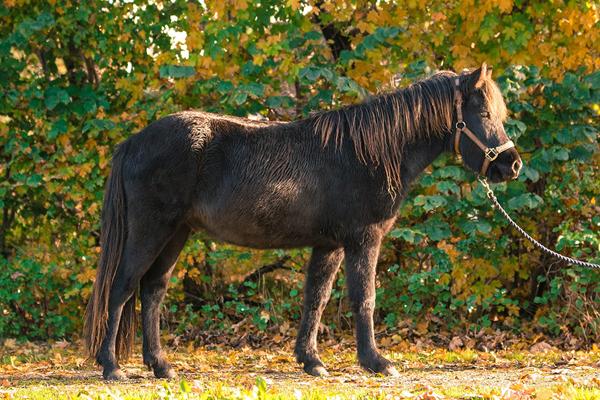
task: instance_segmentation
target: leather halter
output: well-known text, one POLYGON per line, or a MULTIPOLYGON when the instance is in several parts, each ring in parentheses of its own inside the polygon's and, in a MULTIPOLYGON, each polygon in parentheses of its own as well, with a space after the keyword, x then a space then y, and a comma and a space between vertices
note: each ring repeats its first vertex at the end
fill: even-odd
POLYGON ((456 131, 454 143, 454 149, 457 156, 461 159, 460 144, 461 133, 463 133, 469 137, 484 153, 484 160, 479 174, 485 176, 490 163, 496 159, 501 153, 511 148, 515 147, 514 143, 510 140, 500 146, 494 147, 488 147, 481 142, 477 137, 467 126, 462 115, 462 96, 460 90, 460 83, 459 78, 455 78, 455 98, 457 118, 456 127, 456 131))

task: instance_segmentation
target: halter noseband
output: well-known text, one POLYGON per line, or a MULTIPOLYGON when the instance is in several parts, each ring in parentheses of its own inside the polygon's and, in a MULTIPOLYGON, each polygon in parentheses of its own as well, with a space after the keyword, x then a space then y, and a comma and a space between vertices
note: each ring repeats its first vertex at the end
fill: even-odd
POLYGON ((461 133, 466 134, 484 153, 484 160, 479 174, 485 176, 490 163, 496 159, 501 153, 511 148, 515 147, 514 143, 510 140, 499 146, 490 148, 483 144, 471 130, 467 126, 462 115, 462 96, 460 90, 460 83, 459 78, 455 78, 455 98, 457 118, 454 145, 455 152, 459 158, 463 158, 461 156, 459 144, 460 144, 461 133))

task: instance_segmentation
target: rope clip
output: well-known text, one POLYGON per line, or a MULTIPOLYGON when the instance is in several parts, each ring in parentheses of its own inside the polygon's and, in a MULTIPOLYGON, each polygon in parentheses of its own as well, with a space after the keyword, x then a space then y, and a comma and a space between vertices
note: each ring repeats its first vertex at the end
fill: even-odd
POLYGON ((494 194, 485 177, 484 177, 480 175, 478 176, 478 180, 484 188, 485 190, 486 188, 486 194, 489 199, 492 199, 494 194))

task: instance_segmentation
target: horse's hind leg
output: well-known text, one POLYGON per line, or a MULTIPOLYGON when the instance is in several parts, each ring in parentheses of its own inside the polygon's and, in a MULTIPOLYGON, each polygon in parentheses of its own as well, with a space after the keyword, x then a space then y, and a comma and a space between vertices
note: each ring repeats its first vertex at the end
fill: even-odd
MULTIPOLYGON (((103 377, 108 380, 118 380, 126 378, 118 365, 118 357, 128 354, 117 354, 117 336, 120 335, 119 324, 133 324, 135 309, 131 306, 123 315, 124 307, 129 300, 133 300, 134 293, 138 286, 142 277, 148 270, 162 250, 172 237, 177 227, 164 221, 152 220, 140 210, 131 210, 128 214, 128 232, 120 263, 111 286, 108 307, 107 331, 97 356, 97 361, 103 368, 103 377)), ((125 351, 130 350, 125 338, 120 337, 119 340, 125 341, 125 351)), ((128 332, 130 336, 135 332, 128 332)), ((134 306, 134 303, 128 305, 134 306)))
POLYGON ((303 313, 295 349, 296 358, 299 363, 303 363, 304 370, 309 374, 317 376, 327 375, 327 371, 318 356, 317 345, 317 333, 322 313, 329 299, 333 282, 344 255, 343 249, 326 249, 314 248, 307 270, 305 283, 303 313))
POLYGON ((167 290, 169 280, 179 254, 189 236, 189 230, 188 226, 182 226, 175 234, 167 244, 145 275, 141 278, 140 289, 142 308, 143 354, 144 363, 153 370, 156 378, 172 378, 176 375, 161 350, 160 337, 160 307, 167 290))

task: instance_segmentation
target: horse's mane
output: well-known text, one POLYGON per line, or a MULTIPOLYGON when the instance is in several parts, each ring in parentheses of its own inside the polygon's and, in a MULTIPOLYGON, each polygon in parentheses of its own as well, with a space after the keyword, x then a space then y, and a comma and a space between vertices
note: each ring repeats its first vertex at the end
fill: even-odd
MULTIPOLYGON (((313 128, 320 136, 324 147, 332 142, 336 147, 340 147, 344 137, 349 137, 353 143, 357 158, 363 163, 382 167, 385 173, 389 192, 402 188, 400 169, 403 149, 405 145, 418 139, 425 139, 434 135, 441 135, 450 132, 455 111, 454 98, 454 78, 457 74, 450 71, 441 71, 426 79, 416 82, 405 88, 372 97, 363 103, 345 107, 312 116, 313 128)), ((491 79, 485 79, 481 89, 493 115, 503 119, 507 112, 500 91, 491 79)), ((465 92, 465 75, 461 75, 461 91, 465 92)))

